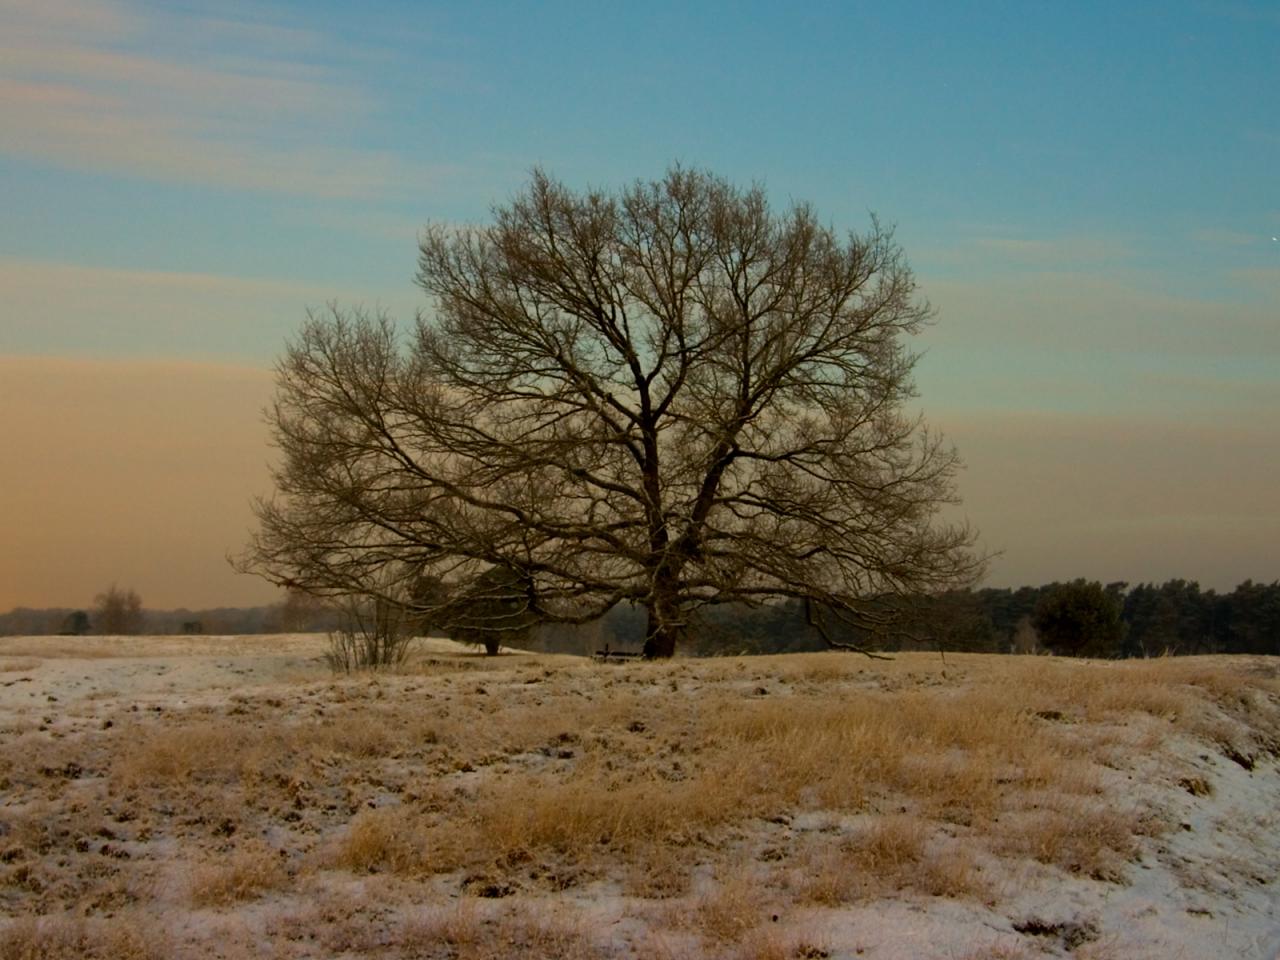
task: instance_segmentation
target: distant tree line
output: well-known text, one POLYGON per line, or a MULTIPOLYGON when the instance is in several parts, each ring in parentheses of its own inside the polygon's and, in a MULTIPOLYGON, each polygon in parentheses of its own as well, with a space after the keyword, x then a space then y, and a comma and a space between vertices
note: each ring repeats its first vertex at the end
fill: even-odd
MULTIPOLYGON (((1196 582, 1178 579, 1159 584, 1102 583, 1083 580, 1032 587, 965 589, 895 601, 896 627, 879 634, 853 631, 843 638, 882 652, 917 649, 988 653, 1039 652, 1109 658, 1220 653, 1280 654, 1280 581, 1267 584, 1246 581, 1227 594, 1201 588, 1196 582)), ((780 653, 829 649, 809 623, 801 601, 751 606, 728 604, 708 610, 692 632, 691 652, 701 655, 780 653)), ((619 605, 599 623, 577 628, 542 628, 534 631, 533 644, 543 649, 579 653, 608 644, 619 650, 638 647, 644 635, 640 613, 619 605)))
POLYGON ((1120 582, 1104 585, 1082 581, 1015 590, 982 590, 974 592, 981 619, 990 618, 974 630, 975 636, 999 644, 1014 633, 1022 619, 1027 616, 1040 634, 1045 629, 1036 616, 1057 598, 1079 592, 1082 585, 1106 597, 1117 611, 1118 624, 1099 624, 1096 634, 1086 637, 1081 652, 1091 656, 1118 657, 1227 653, 1280 655, 1280 581, 1265 584, 1247 580, 1227 594, 1201 588, 1197 582, 1177 579, 1160 584, 1143 583, 1133 586, 1120 582))
MULTIPOLYGON (((880 634, 849 629, 844 639, 878 650, 938 649, 961 652, 1047 652, 1112 658, 1217 653, 1280 654, 1280 580, 1269 584, 1246 581, 1227 594, 1201 588, 1197 582, 1178 579, 1159 584, 1102 583, 1083 580, 1032 587, 957 590, 894 601, 897 627, 880 634)), ((830 649, 811 624, 801 601, 788 601, 761 605, 727 604, 706 608, 689 632, 689 652, 698 655, 785 653, 830 649)), ((277 604, 248 608, 138 610, 137 632, 235 634, 332 631, 339 627, 342 611, 296 591, 277 604)), ((541 650, 586 654, 608 645, 617 650, 640 649, 645 639, 645 613, 640 607, 619 604, 598 621, 585 624, 530 626, 526 645, 541 650)), ((17 608, 0 616, 0 635, 126 632, 105 629, 101 617, 107 591, 95 611, 17 608)), ((475 613, 460 612, 454 624, 422 624, 423 632, 460 633, 473 642, 475 613)), ((130 591, 119 591, 113 606, 131 610, 130 591)))
POLYGON ((234 635, 245 634, 322 632, 336 629, 342 612, 304 594, 291 591, 278 603, 244 608, 233 607, 157 610, 144 609, 138 592, 113 586, 96 597, 93 606, 85 609, 17 607, 0 615, 0 636, 153 634, 157 635, 202 634, 234 635))

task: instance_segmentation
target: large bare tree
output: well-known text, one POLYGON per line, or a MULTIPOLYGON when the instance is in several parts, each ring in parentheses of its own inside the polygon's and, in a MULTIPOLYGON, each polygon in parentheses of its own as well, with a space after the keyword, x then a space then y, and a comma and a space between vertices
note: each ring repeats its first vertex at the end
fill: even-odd
POLYGON ((874 221, 867 233, 840 237, 803 204, 774 212, 761 188, 740 189, 709 173, 680 168, 617 192, 576 193, 541 172, 484 227, 429 226, 421 237, 419 282, 433 303, 405 338, 385 316, 339 310, 312 315, 278 365, 278 396, 268 415, 281 453, 274 498, 256 504, 260 528, 240 563, 277 583, 319 593, 363 592, 395 581, 399 597, 447 619, 459 596, 488 595, 494 631, 539 620, 583 623, 622 601, 642 605, 648 615, 646 655, 669 657, 698 609, 706 604, 802 598, 819 628, 835 619, 875 627, 890 595, 949 587, 971 580, 981 568, 971 529, 938 522, 938 507, 955 499, 956 454, 909 411, 915 356, 904 344, 932 315, 892 234, 874 221))

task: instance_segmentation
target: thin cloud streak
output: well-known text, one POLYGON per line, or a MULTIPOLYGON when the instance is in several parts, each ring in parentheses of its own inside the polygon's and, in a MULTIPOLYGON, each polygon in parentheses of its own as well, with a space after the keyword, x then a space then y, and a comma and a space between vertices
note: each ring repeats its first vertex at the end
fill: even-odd
POLYGON ((0 352, 164 356, 215 356, 270 359, 301 322, 306 306, 344 298, 341 291, 294 283, 190 273, 113 269, 0 257, 0 286, 6 293, 0 312, 0 352))
POLYGON ((0 42, 0 57, 10 77, 0 83, 0 104, 7 120, 0 128, 0 151, 70 168, 209 185, 328 197, 366 197, 380 194, 412 174, 405 163, 389 151, 350 145, 353 134, 378 107, 359 85, 328 64, 322 39, 301 30, 287 30, 267 24, 173 13, 144 15, 122 4, 65 2, 39 5, 10 4, 0 42), (194 34, 215 52, 183 47, 194 34))
POLYGON ((1218 247, 1234 249, 1257 247, 1272 242, 1269 235, 1262 230, 1252 233, 1241 231, 1216 228, 1203 228, 1192 232, 1188 239, 1197 244, 1212 247, 1218 247))
POLYGON ((944 319, 930 334, 930 341, 940 344, 988 343, 1001 348, 1028 347, 1073 353, 1092 352, 1213 357, 1280 355, 1280 324, 1276 324, 1275 304, 1259 303, 1249 283, 1263 288, 1275 282, 1276 275, 1269 271, 1241 271, 1236 278, 1242 295, 1239 300, 1199 299, 1151 289, 1140 276, 1100 275, 1083 271, 1066 270, 1005 273, 968 280, 928 279, 924 288, 944 319))
POLYGON ((940 267, 955 267, 970 270, 1013 272, 1027 268, 1065 270, 1096 268, 1101 265, 1111 268, 1137 257, 1141 251, 1138 239, 1106 233, 1034 234, 1011 225, 989 224, 969 224, 957 229, 946 245, 926 244, 913 247, 914 260, 940 267))
POLYGON ((1133 245, 1118 237, 1099 235, 1073 235, 1062 237, 988 236, 975 238, 971 243, 988 254, 998 255, 1005 266, 1026 265, 1060 267, 1064 264, 1075 266, 1094 263, 1110 264, 1135 256, 1135 249, 1133 245))

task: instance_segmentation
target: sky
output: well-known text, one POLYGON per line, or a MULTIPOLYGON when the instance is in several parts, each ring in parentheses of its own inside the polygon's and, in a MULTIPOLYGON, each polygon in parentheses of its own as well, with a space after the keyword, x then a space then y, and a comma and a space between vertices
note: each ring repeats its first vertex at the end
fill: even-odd
POLYGON ((0 0, 0 606, 85 606, 112 582, 136 589, 150 608, 270 602, 274 589, 228 566, 251 532, 251 498, 270 493, 268 433, 260 413, 272 396, 272 364, 311 306, 378 304, 405 322, 429 305, 414 284, 418 233, 426 222, 483 222, 541 167, 577 189, 658 177, 675 161, 764 187, 779 206, 806 199, 838 230, 864 230, 872 213, 892 224, 938 321, 917 338, 919 406, 966 460, 960 510, 995 556, 986 583, 1005 587, 1081 577, 1134 583, 1180 577, 1219 589, 1280 575, 1280 6, 1268 2, 1014 3, 287 3, 0 0))

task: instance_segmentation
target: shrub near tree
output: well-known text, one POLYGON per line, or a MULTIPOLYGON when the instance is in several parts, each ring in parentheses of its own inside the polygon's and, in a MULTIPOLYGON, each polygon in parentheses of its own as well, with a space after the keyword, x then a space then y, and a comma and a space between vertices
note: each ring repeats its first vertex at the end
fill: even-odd
POLYGON ((1043 594, 1030 620, 1042 643, 1055 653, 1079 656, 1116 656, 1120 654, 1126 627, 1121 618, 1122 601, 1116 594, 1105 589, 1100 583, 1080 579, 1070 583, 1054 585, 1043 594))
POLYGON ((405 338, 386 317, 339 310, 312 316, 279 364, 276 399, 268 414, 281 455, 274 499, 257 503, 260 528, 239 565, 276 583, 320 595, 406 594, 423 578, 441 583, 440 605, 484 588, 491 570, 522 583, 515 629, 539 622, 584 623, 625 602, 645 611, 645 654, 669 657, 702 607, 796 599, 819 630, 852 624, 873 631, 889 626, 867 598, 965 585, 982 570, 971 529, 938 522, 938 507, 955 500, 956 453, 909 412, 915 356, 904 344, 932 315, 892 234, 874 221, 868 233, 839 236, 803 204, 775 212, 761 188, 739 189, 708 173, 678 168, 620 191, 574 193, 542 172, 486 226, 431 225, 421 239, 419 282, 433 303, 405 338))
POLYGON ((93 618, 94 629, 98 634, 109 635, 128 635, 137 634, 142 631, 144 621, 141 598, 133 589, 123 590, 112 584, 108 590, 96 597, 93 618))
POLYGON ((329 650, 324 656, 334 673, 399 666, 407 658, 413 633, 405 605, 378 598, 351 597, 342 607, 338 626, 329 632, 329 650))
POLYGON ((414 587, 412 608, 431 610, 431 615, 418 623, 421 630, 439 629, 453 640, 482 647, 488 656, 497 656, 504 644, 524 644, 538 622, 528 593, 530 585, 517 568, 504 565, 492 567, 463 588, 451 594, 446 585, 435 579, 422 579, 414 587))

